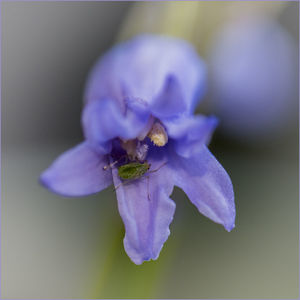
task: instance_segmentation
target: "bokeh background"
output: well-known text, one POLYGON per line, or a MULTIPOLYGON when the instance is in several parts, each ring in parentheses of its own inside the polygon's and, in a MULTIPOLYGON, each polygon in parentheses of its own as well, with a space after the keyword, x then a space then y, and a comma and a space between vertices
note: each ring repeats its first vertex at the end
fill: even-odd
POLYGON ((299 80, 298 43, 298 2, 185 2, 28 2, 2 3, 2 116, 1 291, 3 299, 32 298, 230 298, 297 298, 299 278, 298 185, 298 84, 299 80), (81 141, 83 137, 80 125, 82 98, 86 77, 95 60, 115 43, 143 32, 149 32, 177 36, 192 42, 208 65, 208 84, 206 96, 197 109, 197 113, 216 114, 221 122, 209 147, 231 176, 235 190, 237 214, 236 227, 231 233, 199 214, 181 190, 176 188, 172 196, 177 206, 170 236, 157 261, 147 262, 140 266, 133 265, 125 253, 122 242, 124 229, 118 213, 115 194, 112 188, 90 197, 68 199, 52 194, 38 184, 38 176, 58 155, 81 141))

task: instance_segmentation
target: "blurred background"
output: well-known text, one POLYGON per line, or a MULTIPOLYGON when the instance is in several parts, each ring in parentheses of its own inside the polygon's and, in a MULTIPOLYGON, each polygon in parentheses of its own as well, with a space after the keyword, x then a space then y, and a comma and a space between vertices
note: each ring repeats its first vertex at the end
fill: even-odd
POLYGON ((51 299, 56 298, 277 298, 298 298, 299 268, 298 195, 298 84, 299 80, 298 43, 298 2, 179 2, 26 2, 2 3, 2 119, 1 288, 2 298, 10 299, 25 298, 51 299), (181 190, 176 188, 172 196, 177 206, 170 237, 163 247, 159 259, 136 266, 128 258, 123 247, 124 228, 118 213, 115 193, 111 187, 100 193, 89 197, 69 199, 54 195, 38 184, 38 176, 57 156, 83 139, 80 123, 82 100, 86 77, 94 62, 114 44, 144 32, 173 35, 189 40, 208 64, 208 85, 205 97, 197 109, 197 113, 217 115, 221 122, 209 147, 231 176, 235 191, 237 213, 236 228, 230 233, 198 213, 181 190))

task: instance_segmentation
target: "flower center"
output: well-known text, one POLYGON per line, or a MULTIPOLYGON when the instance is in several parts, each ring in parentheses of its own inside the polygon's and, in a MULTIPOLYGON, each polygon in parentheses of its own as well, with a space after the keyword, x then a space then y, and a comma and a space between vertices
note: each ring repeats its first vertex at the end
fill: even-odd
POLYGON ((167 144, 168 140, 168 136, 166 131, 162 124, 158 121, 153 122, 153 120, 151 123, 152 125, 150 129, 147 134, 146 133, 143 140, 138 139, 126 140, 121 140, 121 145, 122 147, 126 152, 130 160, 135 161, 133 160, 143 161, 146 159, 148 152, 149 147, 144 141, 146 137, 149 137, 155 146, 161 147, 167 144))
POLYGON ((146 159, 149 147, 147 144, 141 142, 136 139, 133 140, 121 141, 121 145, 123 149, 127 152, 128 158, 133 161, 136 160, 140 161, 144 161, 146 159))

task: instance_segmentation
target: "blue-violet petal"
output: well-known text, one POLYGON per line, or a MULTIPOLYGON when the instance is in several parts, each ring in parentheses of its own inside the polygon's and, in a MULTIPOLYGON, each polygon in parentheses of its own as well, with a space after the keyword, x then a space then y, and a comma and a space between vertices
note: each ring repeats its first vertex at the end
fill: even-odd
POLYGON ((204 63, 199 57, 196 52, 189 44, 182 40, 165 36, 149 35, 142 35, 116 46, 99 60, 90 74, 85 93, 85 99, 86 103, 99 100, 105 98, 111 98, 116 100, 122 109, 124 105, 124 98, 139 98, 151 105, 164 89, 165 82, 170 75, 175 76, 181 88, 182 98, 186 109, 186 113, 192 113, 197 103, 203 94, 205 89, 205 84, 206 68, 204 63))
POLYGON ((123 113, 115 100, 110 99, 102 99, 104 100, 95 101, 87 104, 83 112, 82 121, 85 137, 93 146, 101 145, 108 142, 108 141, 118 137, 127 140, 136 138, 143 130, 147 124, 149 115, 146 110, 138 114, 129 107, 128 106, 123 113))
POLYGON ((201 213, 215 222, 223 225, 227 231, 231 231, 235 225, 235 211, 233 187, 229 176, 221 165, 210 152, 204 144, 199 152, 190 158, 185 158, 171 152, 172 157, 171 164, 173 171, 173 177, 176 185, 184 190, 190 200, 198 209, 201 213))
POLYGON ((117 174, 117 169, 113 169, 112 173, 115 186, 119 186, 116 191, 117 195, 119 211, 125 226, 125 231, 124 246, 128 255, 135 264, 140 264, 151 259, 156 260, 164 243, 167 239, 170 233, 169 226, 173 218, 175 208, 175 204, 169 197, 173 188, 172 176, 170 176, 168 167, 162 166, 165 160, 154 158, 150 156, 147 161, 151 164, 151 171, 161 167, 157 172, 150 173, 142 178, 128 183, 124 182, 120 185, 121 181, 117 174))
POLYGON ((43 172, 40 178, 41 183, 49 189, 54 192, 61 195, 71 197, 78 196, 82 196, 95 193, 100 191, 112 184, 112 176, 110 171, 104 171, 103 167, 108 164, 108 160, 107 155, 100 155, 88 146, 86 142, 84 142, 60 155, 47 170, 43 172))
POLYGON ((189 158, 188 157, 192 156, 199 151, 203 144, 208 144, 216 127, 218 123, 217 118, 213 116, 207 117, 200 115, 194 116, 184 116, 177 118, 172 118, 163 120, 163 123, 167 130, 169 137, 173 139, 173 146, 178 155, 189 158))

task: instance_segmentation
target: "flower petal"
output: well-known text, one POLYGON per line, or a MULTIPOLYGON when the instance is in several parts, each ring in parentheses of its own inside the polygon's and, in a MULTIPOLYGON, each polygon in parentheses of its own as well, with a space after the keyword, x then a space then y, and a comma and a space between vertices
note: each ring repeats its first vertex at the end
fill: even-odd
POLYGON ((181 88, 178 81, 176 77, 170 74, 165 80, 165 84, 159 96, 155 98, 151 104, 151 111, 154 116, 158 118, 163 118, 172 117, 181 114, 187 110, 187 105, 184 101, 182 93, 181 88))
POLYGON ((189 44, 182 40, 165 36, 149 35, 142 35, 119 45, 105 55, 95 66, 89 78, 85 94, 85 100, 87 103, 107 97, 117 99, 121 107, 124 97, 144 99, 149 105, 158 97, 162 90, 166 80, 170 74, 176 77, 181 88, 182 98, 184 102, 187 114, 192 112, 201 96, 204 92, 206 69, 204 62, 198 56, 196 52, 189 44))
MULTIPOLYGON (((137 113, 128 107, 125 113, 122 112, 116 101, 106 98, 101 100, 92 102, 87 105, 83 111, 82 120, 85 136, 87 140, 91 142, 91 144, 97 147, 97 145, 102 145, 114 138, 119 137, 126 140, 135 138, 142 132, 148 121, 149 115, 145 110, 143 113, 137 113)), ((108 152, 111 149, 107 148, 108 152)))
POLYGON ((203 144, 208 144, 215 129, 218 123, 217 117, 212 116, 206 117, 199 115, 194 116, 182 117, 176 118, 172 118, 163 120, 163 123, 167 130, 169 137, 175 140, 173 144, 176 152, 180 155, 184 157, 189 157, 193 155, 199 151, 203 144))
POLYGON ((169 197, 173 188, 173 182, 171 177, 168 173, 169 169, 162 166, 164 159, 151 157, 147 161, 152 164, 150 171, 162 167, 155 172, 146 174, 141 178, 132 182, 120 184, 121 182, 117 174, 117 169, 113 169, 113 178, 116 188, 119 211, 124 223, 126 232, 124 240, 124 246, 128 255, 135 264, 140 264, 148 260, 157 258, 164 243, 167 239, 170 233, 169 229, 169 225, 172 221, 175 209, 175 203, 169 197))
POLYGON ((55 193, 65 196, 81 196, 96 193, 109 186, 112 182, 112 176, 110 171, 104 171, 103 167, 108 164, 108 159, 106 155, 100 155, 94 151, 91 147, 88 146, 86 142, 84 142, 64 153, 58 158, 54 162, 47 170, 42 173, 40 180, 43 185, 55 193))
POLYGON ((180 156, 174 152, 171 154, 172 158, 171 162, 172 162, 173 175, 175 183, 178 187, 182 188, 189 198, 192 203, 196 206, 201 213, 215 222, 223 225, 227 231, 231 231, 234 227, 235 217, 234 195, 231 181, 225 170, 209 151, 206 146, 202 146, 202 149, 195 155, 187 159, 180 156))

